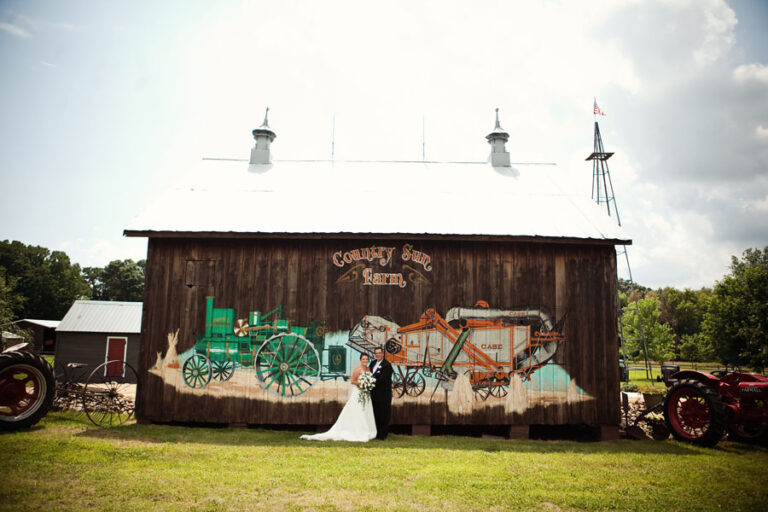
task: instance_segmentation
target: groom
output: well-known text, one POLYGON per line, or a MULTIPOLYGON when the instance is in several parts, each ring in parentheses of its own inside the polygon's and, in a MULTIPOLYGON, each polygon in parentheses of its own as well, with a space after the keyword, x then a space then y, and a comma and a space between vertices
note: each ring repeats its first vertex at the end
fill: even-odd
POLYGON ((377 431, 377 439, 382 440, 386 439, 390 420, 391 412, 392 386, 391 382, 393 370, 392 366, 384 357, 384 349, 378 346, 374 351, 374 361, 370 363, 370 369, 372 374, 376 379, 376 384, 371 393, 371 398, 377 431))

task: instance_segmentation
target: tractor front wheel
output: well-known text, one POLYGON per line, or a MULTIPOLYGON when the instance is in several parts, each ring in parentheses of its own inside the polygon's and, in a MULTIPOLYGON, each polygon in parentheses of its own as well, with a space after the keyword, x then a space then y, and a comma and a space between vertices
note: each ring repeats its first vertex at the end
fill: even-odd
POLYGON ((729 425, 727 429, 729 438, 739 442, 751 444, 764 444, 768 439, 768 424, 764 423, 750 423, 748 424, 735 424, 729 425))
POLYGON ((720 396, 709 386, 697 380, 685 379, 674 384, 667 392, 664 403, 664 414, 666 424, 675 439, 703 446, 715 446, 723 436, 725 429, 725 410, 720 396))
POLYGON ((211 366, 210 361, 205 355, 199 354, 194 354, 184 362, 182 372, 185 383, 190 387, 195 388, 203 388, 208 385, 211 379, 211 366))
POLYGON ((212 378, 218 381, 224 382, 230 380, 234 374, 235 370, 235 366, 234 362, 230 361, 212 361, 212 378))
POLYGON ((55 385, 53 370, 48 362, 40 356, 27 351, 11 351, 0 354, 0 430, 16 430, 34 425, 44 416, 50 408, 54 397, 55 385))

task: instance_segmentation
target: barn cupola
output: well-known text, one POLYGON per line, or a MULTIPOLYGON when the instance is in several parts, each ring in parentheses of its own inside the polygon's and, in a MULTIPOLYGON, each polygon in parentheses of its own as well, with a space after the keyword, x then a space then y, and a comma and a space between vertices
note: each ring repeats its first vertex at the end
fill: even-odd
POLYGON ((510 156, 506 149, 505 145, 509 138, 509 134, 502 129, 500 125, 498 113, 499 109, 495 108, 496 116, 495 126, 492 132, 486 136, 486 138, 491 146, 490 163, 495 167, 510 167, 510 156))
POLYGON ((252 131, 253 136, 256 142, 253 148, 251 149, 250 164, 270 164, 272 159, 270 149, 271 142, 275 139, 276 135, 268 125, 268 114, 269 108, 267 107, 262 125, 252 131))

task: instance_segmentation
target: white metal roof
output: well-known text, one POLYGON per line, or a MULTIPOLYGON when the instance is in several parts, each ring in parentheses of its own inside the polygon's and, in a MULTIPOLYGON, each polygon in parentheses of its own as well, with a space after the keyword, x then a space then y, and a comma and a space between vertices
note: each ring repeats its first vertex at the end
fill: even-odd
POLYGON ((555 237, 628 242, 629 238, 617 224, 587 196, 562 189, 554 166, 515 163, 510 167, 493 167, 488 163, 282 161, 264 165, 250 165, 246 160, 202 160, 199 170, 190 170, 188 182, 163 194, 126 227, 126 234, 143 236, 154 232, 217 233, 330 233, 474 235, 555 237))
POLYGON ((19 320, 21 321, 37 325, 42 326, 46 328, 55 328, 59 325, 60 321, 52 320, 30 319, 26 319, 19 320))
POLYGON ((141 332, 142 302, 95 301, 89 300, 76 300, 55 330, 59 332, 89 332, 122 333, 127 334, 141 332))

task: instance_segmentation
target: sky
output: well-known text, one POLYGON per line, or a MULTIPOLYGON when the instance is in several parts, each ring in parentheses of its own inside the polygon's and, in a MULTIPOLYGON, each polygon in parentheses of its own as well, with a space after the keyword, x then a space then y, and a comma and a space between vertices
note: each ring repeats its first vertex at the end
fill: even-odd
MULTIPOLYGON (((598 116, 605 149, 616 154, 608 161, 621 222, 634 244, 627 249, 634 281, 649 287, 708 288, 727 273, 731 256, 768 245, 768 2, 757 0, 629 0, 492 2, 438 1, 326 1, 180 2, 24 1, 0 0, 0 238, 64 251, 80 266, 103 266, 114 259, 146 258, 146 239, 124 238, 122 229, 163 190, 182 180, 203 158, 247 158, 253 143, 251 130, 261 124, 266 106, 277 138, 271 147, 276 159, 330 159, 332 141, 336 159, 484 161, 490 151, 484 136, 493 129, 495 107, 510 138, 507 148, 513 162, 551 162, 567 190, 591 195, 592 165, 584 159, 593 151, 594 99, 606 116, 598 116)), ((628 277, 626 266, 619 264, 620 277, 628 277)))

